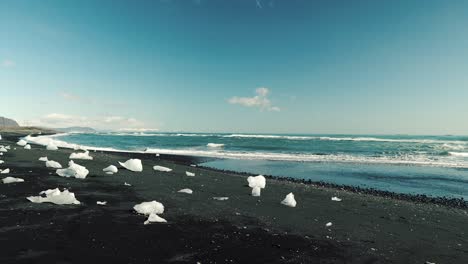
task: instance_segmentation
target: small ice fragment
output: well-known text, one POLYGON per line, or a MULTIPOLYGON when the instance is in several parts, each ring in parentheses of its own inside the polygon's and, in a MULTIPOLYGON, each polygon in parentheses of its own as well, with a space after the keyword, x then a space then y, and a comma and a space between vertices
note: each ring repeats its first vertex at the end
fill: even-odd
POLYGON ((135 172, 140 172, 143 170, 142 163, 140 159, 130 159, 123 163, 121 162, 119 162, 120 165, 128 170, 135 172))
POLYGON ((76 164, 72 161, 69 162, 69 167, 65 169, 59 169, 55 172, 60 176, 65 177, 73 177, 83 179, 88 175, 89 171, 83 166, 76 164))
POLYGON ((161 155, 158 153, 156 153, 155 156, 158 157, 161 155))
POLYGON ((48 158, 46 157, 41 157, 40 156, 39 161, 44 161, 44 162, 48 161, 48 158))
POLYGON ((50 150, 54 151, 59 149, 58 148, 54 143, 50 143, 46 146, 46 150, 50 150))
POLYGON ((326 225, 326 227, 328 227, 332 226, 332 222, 328 222, 326 225))
POLYGON ((253 188, 252 189, 252 196, 258 197, 261 196, 261 188, 259 187, 255 187, 253 188))
POLYGON ((153 222, 161 223, 165 223, 168 221, 154 213, 151 213, 148 218, 144 223, 144 225, 146 225, 153 222))
POLYGON ((192 167, 197 167, 197 165, 193 164, 189 165, 192 167))
POLYGON ((72 159, 76 159, 89 160, 93 160, 93 156, 92 158, 89 154, 89 151, 86 151, 82 153, 71 153, 69 158, 72 159))
POLYGON ((156 214, 160 214, 164 213, 164 205, 156 201, 151 201, 149 202, 143 202, 134 206, 133 208, 137 213, 145 215, 149 215, 153 213, 156 214))
POLYGON ((16 144, 23 147, 27 145, 27 141, 26 141, 22 139, 20 140, 16 143, 16 144))
POLYGON ((24 182, 24 179, 20 178, 11 177, 7 177, 3 179, 2 178, 2 182, 5 184, 13 183, 24 182))
POLYGON ((31 149, 31 145, 27 144, 24 146, 24 149, 29 150, 31 149))
POLYGON ((337 197, 332 197, 331 199, 332 201, 336 201, 339 202, 343 200, 337 197))
POLYGON ((223 201, 227 200, 230 198, 228 197, 213 197, 214 200, 223 201))
POLYGON ((287 194, 285 198, 282 202, 281 200, 281 204, 291 207, 296 207, 297 202, 296 201, 294 197, 294 194, 293 193, 289 193, 288 196, 287 194))
POLYGON ((0 160, 0 164, 3 164, 5 162, 2 160, 0 160))
POLYGON ((184 189, 182 189, 177 192, 181 193, 191 194, 194 192, 190 189, 186 188, 184 189))
POLYGON ((59 163, 55 161, 51 160, 49 161, 48 159, 45 164, 46 166, 46 167, 50 168, 61 169, 62 167, 63 166, 59 163))
POLYGON ((195 173, 190 172, 186 171, 186 176, 194 177, 195 175, 195 173))
POLYGON ((8 150, 3 146, 0 147, 0 152, 7 152, 8 150))
POLYGON ((48 202, 61 205, 64 204, 73 204, 77 205, 81 203, 75 198, 75 197, 74 193, 70 192, 66 189, 62 192, 57 188, 55 189, 49 189, 45 191, 40 192, 40 195, 45 194, 46 196, 47 197, 37 196, 33 196, 27 197, 28 200, 34 203, 41 203, 48 202))
POLYGON ((111 165, 107 167, 102 170, 108 174, 118 173, 116 172, 118 172, 118 168, 115 166, 113 165, 111 165))
POLYGON ((0 170, 0 174, 6 174, 10 173, 10 169, 8 168, 4 170, 0 170))
POLYGON ((266 184, 266 180, 264 176, 263 175, 260 175, 256 176, 249 176, 247 179, 249 186, 249 187, 254 188, 254 187, 265 188, 266 184))
POLYGON ((172 169, 166 167, 155 165, 157 166, 153 166, 153 168, 155 171, 168 172, 172 171, 172 169))
POLYGON ((12 148, 10 146, 6 146, 5 149, 10 150, 12 148))
POLYGON ((107 201, 97 201, 96 204, 98 205, 102 205, 103 206, 107 205, 107 201))
POLYGON ((127 186, 132 186, 132 185, 126 182, 124 182, 124 185, 127 186))

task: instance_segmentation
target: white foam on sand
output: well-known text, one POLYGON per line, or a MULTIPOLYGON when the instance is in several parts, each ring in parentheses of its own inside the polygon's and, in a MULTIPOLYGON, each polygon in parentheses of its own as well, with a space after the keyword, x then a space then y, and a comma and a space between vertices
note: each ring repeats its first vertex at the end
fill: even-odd
POLYGON ((3 179, 2 180, 3 184, 7 184, 14 183, 24 182, 24 179, 20 178, 11 177, 7 177, 3 179))
POLYGON ((86 152, 78 153, 71 153, 69 158, 72 159, 76 159, 89 160, 93 160, 93 156, 92 158, 89 154, 89 151, 84 151, 86 152))
POLYGON ((121 162, 119 162, 120 165, 128 170, 135 172, 140 172, 143 170, 142 163, 140 159, 130 159, 123 163, 121 162))
POLYGON ((77 164, 72 161, 69 162, 69 167, 64 169, 59 169, 55 172, 60 176, 65 177, 73 177, 81 179, 85 179, 89 172, 85 167, 77 164))
POLYGON ((118 172, 118 168, 116 166, 112 165, 111 165, 107 167, 102 170, 107 174, 113 174, 118 172))
POLYGON ((155 165, 157 166, 153 166, 153 170, 157 171, 166 172, 170 172, 173 170, 171 169, 166 167, 155 165))
POLYGON ((28 200, 34 203, 42 203, 47 202, 56 204, 61 205, 66 204, 70 204, 79 205, 80 203, 75 197, 74 193, 70 192, 66 189, 62 192, 57 188, 55 189, 49 189, 45 191, 40 192, 40 196, 33 196, 27 197, 28 200), (41 196, 45 194, 45 197, 41 196))
POLYGON ((190 172, 186 171, 186 176, 193 177, 195 176, 195 173, 190 172))
POLYGON ((191 189, 185 188, 186 189, 182 189, 178 191, 180 193, 193 194, 193 191, 191 189))
POLYGON ((20 139, 16 144, 23 147, 27 145, 28 142, 22 139, 20 139))
POLYGON ((296 201, 293 193, 289 193, 288 196, 287 194, 285 198, 282 202, 281 200, 281 204, 291 207, 296 207, 297 203, 296 201))
POLYGON ((51 160, 47 160, 45 163, 46 167, 50 168, 61 169, 62 167, 63 166, 59 163, 55 161, 51 160))

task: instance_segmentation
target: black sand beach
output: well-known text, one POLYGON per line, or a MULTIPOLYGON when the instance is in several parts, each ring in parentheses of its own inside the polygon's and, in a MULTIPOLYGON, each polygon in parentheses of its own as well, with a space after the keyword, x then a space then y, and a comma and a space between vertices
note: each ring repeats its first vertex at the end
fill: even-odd
POLYGON ((48 151, 42 146, 33 145, 31 151, 15 145, 20 134, 0 132, 3 138, 0 145, 11 145, 12 149, 0 158, 5 161, 0 168, 10 168, 11 173, 3 175, 24 178, 24 183, 0 184, 0 263, 237 263, 468 263, 468 213, 466 207, 434 204, 428 199, 415 203, 411 198, 401 199, 303 183, 272 179, 267 179, 267 185, 260 197, 251 197, 245 175, 189 166, 198 160, 187 157, 174 157, 161 155, 90 152, 95 160, 75 160, 78 164, 86 166, 90 173, 86 179, 63 178, 56 175, 55 170, 46 168, 38 158, 46 156, 66 166, 71 150, 48 151), (34 204, 26 200, 26 196, 37 195, 41 191, 58 187, 68 189, 75 194, 81 205, 34 204), (143 225, 146 217, 137 214, 131 209, 135 204, 152 200, 162 202, 166 208, 163 217, 169 222, 143 225), (120 168, 118 174, 106 175, 101 169, 129 158, 141 158, 143 163, 143 172, 133 172, 120 168), (290 208, 279 203, 291 191, 296 197, 298 207, 290 208), (157 172, 151 168, 155 165, 170 167, 172 172, 157 172), (183 188, 190 188, 195 192, 191 195, 176 192, 183 188), (230 200, 222 201, 212 200, 216 196, 227 196, 230 200), (186 177, 185 170, 196 173, 196 177, 186 177), (333 195, 342 198, 341 202, 330 201, 333 195), (95 201, 108 201, 106 206, 97 205, 95 201), (329 222, 334 224, 329 227, 324 226, 329 222), (132 185, 125 187, 124 181, 132 185))

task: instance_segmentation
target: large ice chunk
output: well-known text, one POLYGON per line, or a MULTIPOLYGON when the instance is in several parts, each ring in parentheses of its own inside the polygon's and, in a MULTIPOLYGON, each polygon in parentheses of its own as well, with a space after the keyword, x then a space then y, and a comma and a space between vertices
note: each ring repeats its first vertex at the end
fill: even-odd
POLYGON ((57 188, 55 189, 49 189, 45 191, 40 192, 40 196, 33 196, 27 197, 28 200, 34 203, 41 203, 48 202, 61 205, 64 204, 73 204, 77 205, 81 203, 75 198, 75 194, 71 192, 70 192, 66 189, 62 192, 57 188), (45 194, 45 197, 41 196, 45 194))
POLYGON ((5 184, 13 183, 24 182, 24 179, 20 178, 11 177, 7 177, 3 179, 2 178, 2 182, 5 184))
POLYGON ((92 158, 89 154, 89 151, 84 151, 86 152, 78 153, 71 153, 69 158, 72 159, 76 159, 89 160, 93 160, 93 156, 92 158))
POLYGON ((65 177, 73 177, 83 179, 88 175, 89 171, 83 166, 77 164, 72 161, 69 162, 69 167, 64 169, 59 169, 55 172, 60 176, 65 177))
POLYGON ((172 171, 172 169, 166 167, 155 165, 157 166, 153 166, 153 168, 155 171, 168 172, 172 171))
POLYGON ((46 157, 41 157, 37 160, 41 161, 45 161, 44 162, 48 161, 48 158, 46 157))
POLYGON ((63 166, 59 163, 55 161, 51 160, 47 160, 45 164, 46 166, 46 167, 50 168, 61 169, 62 167, 63 166))
POLYGON ((8 152, 8 150, 3 146, 0 147, 0 152, 8 152))
POLYGON ((249 176, 247 179, 249 186, 249 187, 254 188, 254 187, 265 188, 266 184, 266 180, 264 176, 263 175, 260 175, 256 176, 249 176))
POLYGON ((255 187, 253 188, 252 189, 252 196, 258 197, 261 196, 261 188, 259 187, 255 187))
POLYGON ((120 165, 128 170, 136 172, 140 172, 143 170, 142 163, 140 159, 130 159, 123 163, 121 162, 119 162, 120 165))
POLYGON ((16 144, 23 147, 27 145, 27 141, 26 141, 22 139, 20 140, 16 143, 16 144))
POLYGON ((107 174, 113 174, 118 172, 118 168, 116 166, 112 165, 111 165, 107 167, 102 170, 107 174))
POLYGON ((30 150, 31 149, 31 145, 27 144, 24 146, 24 149, 30 150))
POLYGON ((294 197, 294 194, 293 193, 289 193, 288 196, 287 194, 285 198, 282 202, 281 200, 281 204, 291 207, 296 207, 297 202, 296 201, 294 197))
POLYGON ((168 221, 154 213, 151 213, 148 218, 144 223, 144 225, 146 225, 153 222, 164 223, 165 223, 168 221))
POLYGON ((4 170, 0 170, 0 174, 6 174, 10 173, 10 169, 8 168, 4 170))
POLYGON ((133 208, 137 213, 145 215, 149 215, 153 213, 156 214, 160 214, 164 213, 164 208, 163 204, 156 201, 152 201, 148 202, 143 202, 134 206, 133 208))

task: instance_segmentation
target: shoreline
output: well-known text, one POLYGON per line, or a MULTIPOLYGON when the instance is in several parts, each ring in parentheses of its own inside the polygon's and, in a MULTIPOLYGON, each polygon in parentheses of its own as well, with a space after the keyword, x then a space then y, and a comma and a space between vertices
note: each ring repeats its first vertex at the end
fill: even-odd
POLYGON ((345 190, 269 177, 260 197, 251 197, 246 178, 248 174, 224 172, 201 166, 193 167, 194 157, 173 157, 164 155, 100 152, 89 152, 95 160, 76 160, 76 163, 87 167, 90 173, 86 179, 62 178, 37 159, 45 155, 65 166, 73 150, 46 151, 44 147, 35 145, 28 151, 16 145, 17 135, 6 135, 0 145, 10 144, 12 148, 1 159, 6 161, 0 168, 10 167, 11 172, 5 176, 24 177, 25 183, 0 184, 0 243, 5 253, 0 258, 1 263, 17 263, 86 262, 109 261, 116 263, 142 262, 165 263, 420 263, 466 263, 468 259, 466 225, 467 209, 401 200, 345 190), (64 206, 31 203, 24 198, 55 187, 70 189, 82 204, 78 206, 64 206), (169 223, 142 225, 146 217, 137 214, 131 209, 135 204, 155 200, 164 203, 165 211, 161 216, 169 223), (130 158, 142 158, 144 170, 140 173, 130 172, 120 167, 117 174, 107 175, 101 170, 107 166, 130 158), (288 192, 293 192, 298 202, 297 207, 292 208, 279 204, 288 192), (167 166, 174 170, 167 173, 157 172, 152 169, 153 165, 167 166), (193 195, 177 193, 182 188, 194 189, 193 195), (230 197, 225 201, 217 201, 212 198, 220 196, 230 197), (196 177, 186 177, 185 170, 196 173, 196 177), (333 196, 343 198, 341 202, 330 201, 333 196), (108 201, 106 206, 96 205, 96 201, 108 201), (132 186, 124 186, 126 181, 132 186), (325 225, 332 221, 331 227, 325 225))

